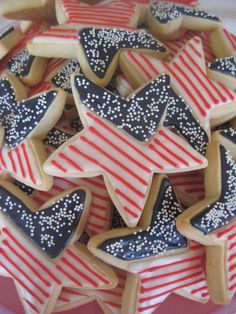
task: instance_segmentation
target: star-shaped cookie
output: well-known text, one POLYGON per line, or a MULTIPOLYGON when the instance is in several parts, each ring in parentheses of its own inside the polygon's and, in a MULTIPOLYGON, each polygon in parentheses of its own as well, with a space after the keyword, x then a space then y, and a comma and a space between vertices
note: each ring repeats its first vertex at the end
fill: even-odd
POLYGON ((192 248, 186 238, 180 234, 176 228, 176 219, 182 211, 172 187, 168 179, 162 175, 154 177, 152 186, 146 206, 138 227, 131 229, 122 229, 112 230, 97 236, 89 241, 88 247, 91 252, 103 260, 112 265, 118 265, 122 269, 128 270, 129 274, 127 278, 126 285, 122 302, 124 308, 129 309, 129 313, 151 313, 173 292, 177 291, 188 297, 195 298, 203 302, 208 300, 208 295, 206 281, 201 262, 205 250, 200 246, 195 244, 192 248))
MULTIPOLYGON (((167 56, 167 50, 162 43, 153 38, 151 35, 144 31, 135 31, 120 29, 100 28, 102 29, 90 28, 85 28, 77 32, 76 47, 76 56, 74 56, 74 52, 68 56, 78 58, 84 75, 99 85, 104 86, 108 85, 118 65, 118 59, 121 51, 129 49, 135 50, 163 58, 167 56)), ((49 57, 68 57, 66 50, 55 49, 55 44, 53 36, 49 38, 49 41, 46 52, 42 47, 41 37, 43 42, 48 35, 43 33, 35 37, 28 43, 28 48, 31 53, 35 55, 46 56, 46 54, 49 50, 49 57), (50 44, 53 46, 50 50, 50 44), (60 55, 60 50, 63 53, 60 55)), ((56 40, 59 40, 57 34, 55 34, 56 40)))
POLYGON ((44 171, 52 175, 63 177, 90 177, 103 174, 106 186, 113 201, 126 223, 130 226, 135 226, 139 219, 146 201, 152 178, 154 172, 181 172, 205 167, 207 162, 204 157, 195 151, 188 143, 172 132, 161 126, 162 119, 168 106, 182 101, 173 91, 170 86, 170 79, 168 75, 163 75, 150 82, 127 99, 121 98, 98 86, 83 76, 76 75, 72 76, 72 89, 79 113, 85 129, 69 140, 50 156, 44 166, 44 171))
POLYGON ((57 20, 59 24, 65 25, 65 27, 70 28, 75 25, 77 29, 88 27, 107 27, 122 28, 122 29, 126 28, 131 29, 136 27, 138 22, 138 13, 137 8, 135 3, 131 1, 130 2, 117 0, 107 1, 100 2, 98 5, 89 5, 85 4, 80 1, 76 2, 72 0, 60 0, 56 2, 56 6, 57 20))
POLYGON ((236 188, 236 164, 229 151, 217 142, 212 142, 209 146, 207 152, 207 156, 209 164, 205 171, 205 191, 206 194, 205 199, 191 207, 181 214, 177 219, 177 229, 186 236, 206 246, 206 271, 208 282, 210 296, 215 303, 220 304, 225 304, 230 302, 236 290, 235 272, 236 266, 235 260, 236 254, 235 238, 236 188))
POLYGON ((0 78, 0 101, 1 105, 0 112, 0 122, 5 132, 4 139, 4 143, 1 149, 0 156, 0 162, 1 172, 5 172, 9 173, 18 180, 26 184, 35 188, 45 190, 49 189, 52 183, 52 179, 42 171, 42 165, 46 158, 46 152, 42 140, 51 128, 57 121, 60 117, 63 111, 65 100, 65 93, 58 89, 51 90, 34 96, 28 99, 23 85, 14 77, 10 75, 0 78))
POLYGON ((222 27, 222 23, 219 18, 202 10, 189 6, 178 3, 162 1, 155 1, 150 4, 147 20, 148 24, 150 30, 156 37, 169 38, 177 33, 181 28, 200 31, 211 31, 216 29, 222 27))
POLYGON ((174 90, 181 95, 186 103, 190 108, 196 118, 200 123, 208 134, 210 137, 210 127, 209 118, 218 118, 224 115, 234 112, 234 106, 236 99, 236 93, 225 86, 210 79, 207 76, 204 56, 201 39, 198 37, 193 37, 185 46, 169 63, 165 62, 153 57, 144 55, 140 53, 136 53, 131 51, 123 52, 120 57, 120 65, 127 79, 137 88, 163 72, 168 73, 173 77, 171 82, 174 90))
POLYGON ((74 188, 57 195, 38 209, 32 199, 19 190, 12 184, 2 180, 0 183, 1 197, 0 214, 1 218, 0 226, 1 232, 0 253, 1 255, 0 264, 13 279, 16 284, 23 305, 27 313, 51 313, 57 299, 63 286, 69 287, 91 289, 112 288, 117 284, 116 277, 113 271, 93 257, 87 250, 86 246, 77 243, 78 238, 82 232, 88 215, 91 195, 88 189, 81 187, 74 188))

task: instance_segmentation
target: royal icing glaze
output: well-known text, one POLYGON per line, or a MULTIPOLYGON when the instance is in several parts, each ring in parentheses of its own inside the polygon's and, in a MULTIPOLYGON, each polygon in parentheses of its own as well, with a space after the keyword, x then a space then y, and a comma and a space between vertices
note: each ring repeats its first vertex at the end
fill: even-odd
POLYGON ((109 290, 85 290, 69 288, 63 288, 56 305, 54 310, 58 311, 61 309, 64 311, 72 308, 77 307, 81 304, 84 304, 92 302, 96 300, 103 310, 106 309, 113 314, 121 314, 122 297, 126 279, 126 274, 123 270, 115 269, 115 271, 119 280, 116 288, 109 290))
POLYGON ((183 49, 187 42, 193 38, 193 37, 197 36, 201 38, 202 44, 203 49, 206 62, 212 62, 216 59, 211 48, 209 41, 209 37, 208 33, 193 31, 188 30, 183 36, 180 40, 163 41, 164 44, 168 49, 173 58, 176 54, 183 49))
POLYGON ((53 202, 51 206, 45 208, 39 212, 32 212, 27 205, 9 191, 2 187, 1 186, 0 204, 1 202, 0 211, 2 212, 35 244, 50 258, 55 258, 63 251, 67 243, 74 233, 80 220, 81 214, 84 207, 85 196, 86 194, 84 190, 78 190, 67 195, 60 199, 53 202))
MULTIPOLYGON (((115 204, 126 223, 133 226, 137 224, 145 204, 153 172, 181 172, 185 169, 201 168, 205 166, 205 159, 177 135, 165 128, 159 128, 149 141, 145 141, 145 145, 135 139, 122 129, 115 124, 116 116, 120 111, 121 107, 128 101, 110 94, 107 90, 101 88, 91 89, 93 83, 84 77, 78 76, 74 76, 74 84, 81 97, 95 95, 97 90, 99 92, 98 97, 102 91, 104 97, 100 108, 94 101, 90 103, 83 97, 83 106, 80 102, 80 115, 86 123, 86 128, 71 139, 66 143, 48 159, 44 166, 46 172, 54 175, 66 177, 77 175, 82 177, 85 172, 96 174, 104 174, 106 184, 112 191, 111 196, 115 204), (115 98, 118 107, 107 105, 108 114, 111 119, 110 110, 114 110, 114 120, 110 121, 106 119, 107 111, 102 109, 106 103, 106 99, 111 99, 115 98), (89 109, 88 104, 91 109, 97 110, 97 113, 89 109), (127 148, 129 148, 129 154, 127 154, 127 148)), ((145 104, 145 92, 148 95, 154 92, 156 87, 159 92, 165 80, 164 92, 171 91, 169 84, 169 76, 163 75, 151 82, 142 90, 138 92, 136 99, 143 99, 145 104)), ((147 125, 147 130, 151 130, 148 124, 149 119, 144 119, 140 121, 140 130, 142 127, 141 122, 147 125)), ((168 100, 169 96, 167 92, 167 99, 164 98, 164 105, 168 100)), ((132 100, 128 100, 131 104, 136 96, 132 96, 132 100)), ((127 130, 131 129, 128 125, 127 130)))
POLYGON ((47 135, 47 136, 44 141, 44 144, 50 146, 54 147, 52 148, 57 148, 67 141, 69 139, 72 137, 72 134, 61 129, 56 127, 55 127, 51 129, 47 135))
POLYGON ((82 73, 79 61, 75 59, 71 59, 62 67, 59 70, 56 75, 51 78, 51 82, 52 82, 54 86, 62 88, 64 91, 70 94, 72 94, 70 78, 70 75, 74 73, 82 73))
POLYGON ((166 49, 162 43, 156 40, 149 34, 144 31, 133 31, 117 29, 112 29, 104 28, 100 29, 90 28, 86 28, 79 32, 80 40, 80 45, 82 46, 87 59, 88 63, 94 74, 100 78, 103 78, 108 70, 111 63, 114 58, 121 49, 140 49, 153 50, 160 53, 165 53, 166 49))
POLYGON ((208 66, 210 70, 214 71, 236 78, 236 56, 231 56, 233 57, 229 57, 218 59, 216 59, 213 63, 209 63, 208 66))
POLYGON ((180 17, 184 17, 184 16, 196 18, 200 20, 202 19, 211 21, 215 21, 220 22, 219 18, 214 15, 198 9, 192 7, 177 3, 162 1, 157 1, 159 2, 155 2, 150 5, 150 10, 152 17, 154 17, 158 22, 162 24, 166 24, 180 17))
POLYGON ((136 231, 132 234, 125 236, 109 239, 100 244, 99 249, 120 259, 130 261, 141 259, 165 253, 174 250, 186 247, 187 245, 187 241, 177 230, 175 222, 177 217, 182 211, 175 194, 167 178, 162 180, 159 192, 153 208, 153 211, 150 225, 144 230, 136 231))
MULTIPOLYGON (((171 81, 176 90, 183 98, 187 105, 188 104, 194 115, 206 132, 209 132, 209 114, 215 111, 220 107, 230 105, 235 101, 236 96, 235 92, 229 89, 223 85, 212 80, 207 77, 201 39, 197 37, 190 40, 179 54, 169 63, 162 61, 150 56, 146 56, 140 53, 136 53, 132 51, 124 52, 122 53, 122 57, 127 59, 135 74, 137 72, 140 78, 142 78, 143 82, 144 83, 163 72, 168 72, 171 76, 171 81)), ((125 73, 128 79, 129 79, 129 73, 125 73)))
MULTIPOLYGON (((86 5, 78 1, 76 2, 72 0, 60 0, 58 3, 65 17, 63 24, 71 25, 70 24, 76 25, 77 29, 80 25, 80 27, 92 26, 97 27, 109 27, 126 28, 130 28, 135 27, 137 22, 136 13, 136 7, 135 3, 125 1, 115 0, 108 2, 104 1, 104 2, 94 6, 86 5)), ((61 24, 60 21, 59 19, 59 24, 61 24)))
POLYGON ((16 100, 14 90, 10 82, 7 78, 2 78, 0 81, 0 94, 1 98, 0 121, 1 125, 4 126, 5 132, 5 137, 6 147, 13 148, 15 147, 27 137, 29 136, 31 132, 35 129, 39 122, 43 119, 45 114, 48 110, 55 99, 57 95, 57 91, 50 91, 39 96, 26 100, 20 102, 16 100))
POLYGON ((27 76, 30 72, 31 67, 33 62, 35 59, 35 57, 29 53, 29 52, 25 47, 24 49, 14 56, 8 61, 8 69, 16 76, 22 77, 27 76))
POLYGON ((235 218, 236 212, 236 164, 230 155, 230 153, 222 146, 220 146, 221 174, 221 194, 217 200, 213 204, 209 204, 209 206, 200 213, 195 216, 191 219, 191 225, 200 230, 205 234, 208 234, 213 232, 228 224, 231 220, 235 218))

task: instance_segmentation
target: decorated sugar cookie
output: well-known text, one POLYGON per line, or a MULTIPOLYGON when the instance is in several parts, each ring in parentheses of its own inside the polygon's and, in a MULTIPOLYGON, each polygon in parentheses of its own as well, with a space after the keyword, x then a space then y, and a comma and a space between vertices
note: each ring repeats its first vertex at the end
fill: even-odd
POLYGON ((103 174, 106 186, 113 201, 126 223, 130 226, 135 226, 139 219, 146 201, 152 178, 153 172, 180 172, 206 167, 206 161, 203 156, 198 153, 185 141, 167 129, 159 125, 167 107, 171 103, 182 101, 171 89, 169 76, 163 75, 150 82, 127 99, 121 98, 98 86, 83 76, 75 75, 72 82, 73 92, 79 113, 85 129, 76 135, 64 144, 54 153, 50 156, 44 166, 44 170, 49 174, 62 177, 90 177, 103 174))
POLYGON ((188 209, 181 215, 177 219, 177 226, 179 231, 188 237, 206 246, 206 271, 210 296, 215 303, 220 304, 226 304, 230 302, 236 290, 235 279, 235 269, 236 265, 235 260, 236 253, 235 240, 235 236, 236 186, 236 164, 229 151, 217 142, 212 142, 209 146, 207 153, 209 164, 205 171, 205 183, 206 197, 202 201, 197 203, 188 209))
POLYGON ((96 300, 99 306, 105 314, 121 314, 121 307, 122 297, 125 285, 126 277, 126 272, 115 268, 115 271, 119 280, 117 285, 114 289, 108 290, 86 290, 70 288, 63 288, 61 293, 57 301, 54 311, 57 312, 69 310, 73 308, 79 307, 81 305, 86 304, 92 302, 96 300))
POLYGON ((33 21, 37 20, 41 21, 46 20, 49 22, 56 22, 55 15, 55 0, 34 0, 33 2, 26 0, 16 1, 18 0, 0 0, 0 15, 4 16, 4 17, 12 19, 25 20, 33 20, 33 21))
POLYGON ((225 29, 218 29, 213 32, 212 33, 210 37, 210 42, 211 46, 216 58, 223 58, 233 56, 236 54, 236 36, 225 29))
POLYGON ((171 82, 174 90, 183 97, 184 100, 191 110, 196 118, 210 137, 210 127, 209 118, 218 118, 224 115, 234 112, 234 106, 236 98, 235 92, 218 82, 212 80, 207 77, 205 62, 201 39, 197 37, 193 37, 185 46, 169 63, 165 62, 150 56, 146 56, 141 53, 136 53, 133 51, 122 52, 120 59, 120 65, 126 77, 134 87, 138 87, 161 73, 169 73, 172 78, 171 82))
POLYGON ((0 162, 1 172, 5 172, 9 173, 16 179, 34 188, 45 190, 49 189, 52 183, 52 179, 42 171, 42 164, 46 158, 46 154, 42 139, 46 136, 52 125, 54 125, 61 115, 63 110, 65 99, 65 95, 63 91, 55 89, 44 93, 38 94, 31 98, 27 99, 26 93, 24 87, 17 79, 12 76, 6 76, 1 78, 0 83, 1 106, 0 111, 0 121, 5 132, 4 139, 4 143, 1 149, 0 156, 0 162))
POLYGON ((14 281, 17 287, 21 301, 27 313, 51 313, 58 297, 63 286, 69 287, 89 289, 101 289, 113 288, 117 283, 115 273, 101 262, 97 260, 89 253, 84 245, 77 243, 78 238, 81 234, 87 217, 90 203, 90 193, 88 189, 80 187, 66 191, 53 198, 38 209, 36 205, 31 199, 9 182, 1 181, 0 186, 1 194, 0 199, 1 203, 0 208, 0 227, 1 231, 0 254, 1 255, 0 264, 14 281))
POLYGON ((140 221, 139 226, 133 229, 120 229, 112 230, 97 236, 90 240, 88 246, 92 253, 108 263, 112 265, 118 265, 129 272, 127 279, 122 302, 122 313, 153 313, 170 294, 177 291, 186 297, 202 302, 207 302, 209 297, 207 288, 206 281, 201 262, 205 250, 199 245, 192 246, 188 243, 187 239, 180 234, 176 228, 176 219, 182 211, 169 180, 162 175, 154 177, 152 186, 143 216, 140 221))
MULTIPOLYGON (((120 51, 129 49, 136 50, 163 58, 167 56, 167 51, 163 44, 152 37, 151 35, 144 31, 133 31, 121 29, 115 29, 103 28, 99 29, 93 28, 85 28, 79 31, 78 30, 76 45, 76 56, 80 63, 82 70, 86 77, 93 80, 98 84, 102 86, 107 86, 117 68, 120 51)), ((62 54, 58 57, 68 57, 66 50, 61 49, 50 49, 50 44, 55 45, 52 37, 46 48, 42 49, 42 44, 39 37, 43 35, 41 34, 33 38, 31 42, 28 43, 28 50, 35 55, 47 56, 52 57, 57 57, 61 50, 62 54), (48 48, 51 52, 47 55, 48 48)), ((74 51, 70 57, 74 57, 74 51)), ((58 40, 57 34, 56 36, 56 40, 58 40)))
POLYGON ((197 36, 201 38, 203 51, 204 53, 205 61, 207 62, 211 62, 215 61, 215 57, 211 48, 211 46, 209 42, 209 33, 205 32, 201 32, 191 31, 190 30, 185 33, 181 39, 177 40, 168 40, 162 41, 169 50, 173 58, 174 58, 177 53, 181 51, 188 42, 188 41, 197 36))
POLYGON ((136 5, 133 1, 122 1, 118 0, 106 1, 101 2, 97 5, 87 5, 80 1, 66 0, 60 0, 56 2, 56 8, 57 20, 59 24, 65 25, 65 27, 70 28, 72 24, 78 29, 86 27, 93 27, 100 28, 98 27, 130 28, 134 28, 137 26, 138 18, 138 13, 136 5))
POLYGON ((16 30, 14 26, 8 26, 10 27, 6 27, 0 30, 0 59, 1 59, 21 40, 22 36, 22 34, 17 30, 16 30))
POLYGON ((1 62, 0 67, 0 72, 4 71, 13 74, 21 80, 23 84, 25 84, 29 86, 33 86, 39 83, 42 79, 46 69, 47 65, 47 60, 46 58, 34 56, 30 54, 26 47, 26 43, 37 34, 44 28, 44 25, 38 23, 34 25, 30 31, 20 37, 21 40, 13 47, 9 51, 6 55, 1 62))
POLYGON ((223 84, 234 91, 236 88, 236 56, 230 56, 232 57, 220 58, 222 59, 217 59, 213 62, 208 64, 207 73, 208 71, 208 76, 223 84))
POLYGON ((172 2, 160 1, 155 1, 150 4, 147 20, 149 28, 154 35, 158 38, 159 37, 173 38, 173 34, 178 33, 181 28, 199 31, 211 31, 218 28, 222 27, 222 24, 219 18, 214 15, 190 6, 172 2))

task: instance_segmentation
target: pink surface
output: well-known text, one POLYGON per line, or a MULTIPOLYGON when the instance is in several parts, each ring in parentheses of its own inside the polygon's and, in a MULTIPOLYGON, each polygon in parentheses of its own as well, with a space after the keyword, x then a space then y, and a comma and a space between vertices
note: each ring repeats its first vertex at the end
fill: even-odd
MULTIPOLYGON (((200 314, 208 314, 212 313, 217 314, 236 314, 236 297, 230 305, 226 306, 219 306, 215 305, 210 302, 205 305, 200 304, 175 295, 174 294, 168 298, 168 300, 154 313, 163 314, 200 314)), ((24 312, 22 306, 18 297, 12 280, 8 278, 0 277, 0 314, 23 314, 24 312)), ((93 302, 70 311, 60 312, 63 314, 101 314, 103 313, 97 305, 96 302, 93 302)))

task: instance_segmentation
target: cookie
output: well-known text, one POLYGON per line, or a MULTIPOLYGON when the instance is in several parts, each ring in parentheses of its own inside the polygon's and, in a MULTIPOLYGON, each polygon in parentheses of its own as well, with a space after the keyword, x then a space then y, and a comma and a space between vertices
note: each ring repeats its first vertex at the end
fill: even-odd
POLYGON ((213 142, 208 146, 207 156, 209 164, 205 171, 205 189, 206 197, 200 202, 189 208, 181 215, 177 219, 177 226, 179 231, 188 237, 206 246, 206 272, 210 296, 213 301, 218 304, 226 304, 230 302, 236 290, 235 279, 235 219, 236 175, 236 164, 229 151, 217 142, 213 142))
POLYGON ((227 126, 223 127, 216 131, 212 134, 212 141, 217 141, 225 147, 231 153, 232 157, 236 160, 236 119, 234 119, 230 121, 227 126))
POLYGON ((183 173, 170 175, 168 177, 181 204, 186 207, 190 207, 191 206, 203 199, 205 195, 204 179, 204 175, 202 170, 197 170, 199 171, 192 171, 187 173, 183 173))
POLYGON ((21 20, 20 23, 20 28, 21 32, 25 34, 26 33, 30 31, 30 29, 38 22, 27 20, 21 20))
POLYGON ((236 36, 225 29, 219 29, 212 32, 212 33, 210 37, 210 42, 211 46, 216 58, 221 58, 233 56, 236 54, 236 36))
POLYGON ((90 254, 85 246, 77 242, 78 238, 81 234, 88 214, 91 196, 88 189, 81 187, 69 190, 57 195, 38 209, 37 205, 31 199, 9 182, 1 181, 0 186, 1 194, 0 199, 1 203, 0 208, 1 224, 0 222, 1 234, 1 241, 0 245, 1 259, 0 264, 13 279, 15 283, 22 303, 27 313, 51 313, 58 297, 63 286, 88 289, 102 289, 113 288, 117 283, 116 275, 112 270, 101 262, 97 260, 90 254))
POLYGON ((175 92, 181 95, 186 103, 192 111, 194 115, 210 137, 210 127, 209 118, 218 118, 224 115, 234 112, 234 106, 236 98, 235 93, 223 85, 212 80, 207 77, 205 62, 201 39, 197 37, 193 37, 185 46, 169 63, 165 62, 151 56, 146 56, 140 53, 130 51, 122 52, 120 58, 120 66, 126 77, 133 86, 138 87, 147 82, 161 73, 166 72, 171 75, 171 83, 175 92))
POLYGON ((51 128, 58 120, 62 113, 65 101, 65 95, 63 91, 56 89, 36 95, 28 99, 23 85, 13 76, 8 76, 0 78, 0 94, 5 96, 1 100, 1 105, 0 116, 1 124, 5 130, 4 143, 1 149, 0 156, 0 162, 1 172, 10 173, 12 177, 34 188, 45 190, 49 189, 52 184, 52 178, 44 173, 42 169, 42 165, 47 156, 45 150, 42 140, 51 128))
POLYGON ((103 312, 109 314, 121 314, 121 301, 126 279, 126 274, 123 270, 115 269, 115 271, 119 280, 117 285, 114 289, 108 290, 86 290, 70 288, 63 288, 61 293, 57 301, 54 311, 55 312, 67 311, 73 308, 78 307, 82 305, 96 301, 103 312))
POLYGON ((0 66, 0 72, 4 71, 13 74, 21 80, 24 85, 32 86, 38 84, 42 79, 47 66, 47 58, 38 57, 31 55, 26 47, 26 42, 36 35, 43 28, 43 24, 36 24, 29 32, 22 36, 21 41, 17 45, 13 47, 3 59, 0 66))
POLYGON ((208 64, 207 71, 209 77, 216 80, 217 81, 226 86, 230 89, 235 90, 236 88, 236 56, 230 56, 232 57, 220 58, 222 59, 217 59, 213 62, 208 64))
POLYGON ((97 236, 89 241, 88 247, 91 252, 103 260, 112 265, 119 265, 119 268, 128 270, 128 274, 122 302, 122 313, 152 313, 173 292, 177 291, 186 296, 192 298, 201 302, 205 302, 209 299, 206 280, 201 262, 205 250, 197 244, 191 246, 186 238, 180 234, 176 228, 176 219, 182 211, 172 187, 168 179, 164 175, 154 176, 152 187, 144 212, 138 227, 131 229, 122 229, 112 230, 97 236))
POLYGON ((20 41, 22 37, 22 34, 13 26, 9 26, 9 27, 1 29, 0 32, 0 59, 1 59, 20 41))
POLYGON ((161 1, 157 1, 151 3, 149 8, 147 20, 149 29, 158 39, 160 35, 163 40, 164 37, 173 39, 173 33, 176 36, 181 28, 192 30, 201 31, 212 31, 218 28, 222 27, 222 23, 219 18, 211 14, 193 7, 187 6, 182 4, 171 2, 161 1))
POLYGON ((15 0, 0 0, 0 15, 10 19, 21 20, 33 20, 33 21, 37 20, 42 21, 46 20, 50 22, 56 22, 55 13, 55 0, 36 0, 32 1, 24 0, 19 1, 15 0))
MULTIPOLYGON (((122 50, 131 49, 162 58, 167 57, 167 51, 163 44, 155 39, 149 34, 144 31, 134 31, 119 29, 113 29, 103 28, 99 29, 91 28, 85 28, 78 32, 77 31, 76 48, 76 56, 80 63, 84 75, 99 85, 104 86, 108 85, 117 67, 119 55, 122 50)), ((28 48, 31 54, 52 57, 58 57, 59 49, 49 48, 54 46, 54 39, 50 37, 50 44, 47 45, 47 49, 46 50, 40 41, 40 37, 44 40, 41 33, 40 35, 33 38, 31 42, 28 43, 28 48)), ((63 53, 59 57, 68 57, 67 50, 60 49, 63 53)), ((56 37, 56 41, 60 40, 60 38, 56 37)), ((74 51, 71 56, 74 57, 74 51)), ((67 49, 71 49, 69 45, 67 49)))
POLYGON ((209 33, 204 32, 188 31, 187 31, 180 40, 168 40, 162 41, 169 50, 172 57, 174 58, 176 54, 184 48, 184 47, 188 42, 188 41, 197 36, 201 38, 203 51, 204 51, 205 61, 207 62, 211 62, 215 61, 215 57, 211 48, 209 41, 209 33))
POLYGON ((79 113, 85 129, 68 141, 49 157, 44 166, 44 171, 49 174, 64 177, 76 176, 78 177, 103 175, 109 194, 124 220, 130 226, 135 226, 139 219, 146 201, 153 173, 158 172, 180 172, 206 167, 206 161, 203 156, 196 152, 189 144, 169 130, 160 125, 165 109, 170 102, 181 102, 180 98, 171 89, 169 76, 163 75, 150 82, 132 95, 127 99, 121 98, 98 86, 84 76, 74 75, 72 79, 72 90, 79 113), (130 150, 127 155, 127 146, 130 150), (157 94, 161 96, 157 99, 157 94))
POLYGON ((107 27, 122 28, 122 29, 126 28, 131 29, 136 27, 138 23, 138 13, 137 9, 136 4, 131 1, 119 1, 121 0, 105 1, 101 2, 97 5, 89 5, 85 4, 80 1, 76 2, 72 0, 60 0, 56 2, 56 13, 58 24, 64 24, 67 28, 71 28, 71 26, 75 26, 77 30, 87 27, 107 27))

